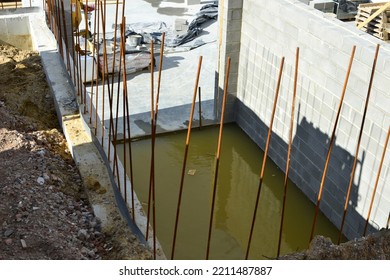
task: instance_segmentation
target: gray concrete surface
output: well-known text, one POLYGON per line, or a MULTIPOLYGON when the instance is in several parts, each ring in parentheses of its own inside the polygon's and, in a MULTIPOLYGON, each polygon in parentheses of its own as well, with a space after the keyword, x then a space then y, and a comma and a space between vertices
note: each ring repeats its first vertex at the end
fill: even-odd
MULTIPOLYGON (((213 123, 215 119, 213 102, 214 98, 217 49, 217 31, 218 25, 216 21, 208 25, 197 39, 203 40, 207 44, 189 51, 168 51, 164 56, 159 105, 158 132, 172 131, 186 128, 190 112, 190 106, 192 101, 199 57, 204 56, 199 84, 202 94, 202 113, 203 123, 213 123)), ((186 19, 190 22, 201 6, 210 1, 195 5, 187 5, 182 1, 153 1, 135 0, 126 2, 125 13, 126 23, 151 22, 162 21, 166 23, 169 29, 173 30, 176 19, 186 19)), ((142 71, 127 75, 127 84, 130 108, 132 136, 141 136, 150 133, 151 87, 150 82, 151 76, 149 71, 142 71)), ((97 109, 99 113, 99 122, 104 118, 105 126, 108 130, 110 113, 108 103, 107 86, 105 90, 105 105, 103 117, 102 98, 103 87, 100 83, 98 91, 99 95, 97 109)), ((112 26, 115 22, 115 5, 107 5, 107 32, 113 32, 112 26)), ((156 91, 160 55, 156 54, 156 68, 154 80, 154 86, 156 91)), ((87 87, 88 99, 93 91, 93 106, 96 107, 95 100, 96 88, 87 87)), ((123 111, 120 104, 119 119, 119 130, 121 131, 123 111)), ((118 84, 114 86, 114 107, 115 109, 118 84)), ((94 14, 91 18, 91 26, 94 26, 94 14)), ((122 81, 120 86, 120 98, 122 98, 122 81)), ((198 120, 198 113, 194 119, 198 120)), ((121 14, 121 4, 119 14, 121 14)))

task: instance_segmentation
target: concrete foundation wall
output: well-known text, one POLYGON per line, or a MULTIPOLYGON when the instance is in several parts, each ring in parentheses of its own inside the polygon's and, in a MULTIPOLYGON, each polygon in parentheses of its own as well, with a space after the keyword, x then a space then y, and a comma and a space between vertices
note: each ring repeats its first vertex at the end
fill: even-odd
MULTIPOLYGON (((231 23, 234 28, 223 33, 234 38, 234 29, 241 33, 239 60, 237 78, 237 99, 235 110, 237 123, 264 149, 272 108, 281 57, 285 56, 286 60, 281 89, 276 112, 270 150, 270 156, 284 171, 286 162, 296 48, 300 47, 299 76, 293 137, 293 142, 290 177, 314 203, 317 199, 321 177, 351 52, 353 45, 357 46, 351 74, 343 105, 321 204, 321 210, 339 228, 357 144, 373 61, 376 43, 382 44, 378 60, 358 157, 358 162, 344 228, 344 232, 349 239, 362 235, 390 121, 390 49, 388 45, 363 32, 358 31, 353 24, 341 22, 309 7, 300 1, 278 0, 270 1, 264 0, 226 1, 228 10, 242 9, 240 30, 235 28, 236 22, 234 18, 226 19, 227 27, 231 23), (243 5, 240 7, 234 6, 239 2, 243 5)), ((386 226, 390 208, 390 148, 387 148, 387 153, 381 173, 370 221, 371 227, 377 229, 386 226)), ((236 49, 227 37, 226 46, 222 51, 222 55, 236 57, 236 49)))

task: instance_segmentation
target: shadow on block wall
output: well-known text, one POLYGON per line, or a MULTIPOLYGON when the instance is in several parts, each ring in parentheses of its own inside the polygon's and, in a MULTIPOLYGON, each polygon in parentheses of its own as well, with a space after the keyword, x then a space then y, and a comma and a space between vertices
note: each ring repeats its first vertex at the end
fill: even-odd
MULTIPOLYGON (((317 198, 330 140, 330 136, 324 133, 305 117, 298 117, 294 135, 291 159, 290 178, 299 188, 313 203, 317 203, 317 198)), ((354 158, 354 156, 337 144, 337 139, 336 137, 331 155, 330 162, 330 166, 326 177, 320 209, 338 229, 341 225, 341 218, 343 214, 344 205, 354 158)), ((364 151, 362 158, 358 160, 357 170, 351 192, 344 229, 344 233, 349 239, 362 236, 366 217, 361 216, 356 210, 357 205, 362 198, 359 195, 359 189, 361 174, 365 156, 364 151)), ((252 139, 252 140, 264 150, 268 129, 268 124, 266 124, 249 108, 239 100, 237 98, 234 110, 235 112, 235 120, 238 124, 252 139)), ((282 170, 285 170, 288 144, 280 137, 276 133, 272 133, 269 156, 282 170)), ((371 225, 368 232, 375 230, 371 225)), ((315 234, 321 234, 321 232, 315 231, 315 234)))

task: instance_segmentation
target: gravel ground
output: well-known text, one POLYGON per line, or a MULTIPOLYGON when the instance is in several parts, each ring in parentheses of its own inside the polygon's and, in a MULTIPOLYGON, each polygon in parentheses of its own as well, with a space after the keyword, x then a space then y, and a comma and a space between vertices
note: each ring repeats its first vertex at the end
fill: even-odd
POLYGON ((111 229, 108 233, 102 232, 101 223, 94 215, 88 200, 79 171, 68 150, 65 138, 61 132, 55 112, 54 105, 45 77, 38 54, 30 51, 23 51, 7 45, 0 45, 0 259, 144 259, 150 256, 147 250, 136 245, 136 249, 126 245, 137 242, 127 229, 111 229), (120 248, 125 245, 129 248, 120 248))

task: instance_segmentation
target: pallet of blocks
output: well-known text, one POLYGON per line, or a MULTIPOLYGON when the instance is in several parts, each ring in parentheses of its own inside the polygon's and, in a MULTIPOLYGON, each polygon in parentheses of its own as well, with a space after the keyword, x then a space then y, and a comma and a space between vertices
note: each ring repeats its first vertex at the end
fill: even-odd
POLYGON ((387 1, 382 3, 376 3, 360 4, 358 8, 358 12, 355 19, 356 27, 367 21, 369 18, 371 16, 386 5, 389 6, 382 11, 374 18, 362 27, 361 30, 366 32, 384 41, 390 41, 390 8, 387 1))

